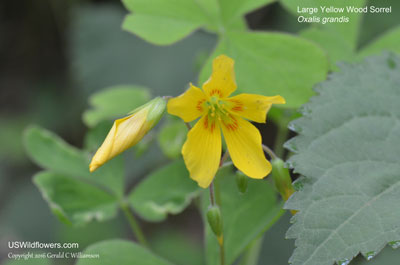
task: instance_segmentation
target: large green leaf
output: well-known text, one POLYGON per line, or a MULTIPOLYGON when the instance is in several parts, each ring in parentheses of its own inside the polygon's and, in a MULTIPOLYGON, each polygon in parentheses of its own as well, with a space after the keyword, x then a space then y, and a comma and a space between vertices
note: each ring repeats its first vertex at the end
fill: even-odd
POLYGON ((148 89, 136 86, 115 86, 94 94, 90 97, 89 102, 93 109, 86 110, 83 114, 83 119, 86 125, 92 127, 96 125, 101 121, 107 119, 114 119, 126 115, 127 113, 144 104, 150 100, 150 95, 148 89))
MULTIPOLYGON (((362 13, 351 12, 347 12, 347 6, 349 6, 349 0, 337 0, 328 3, 324 0, 303 0, 299 2, 291 0, 280 0, 282 4, 290 10, 294 15, 299 16, 310 17, 310 14, 298 13, 298 8, 307 7, 316 7, 319 9, 318 13, 312 15, 321 17, 321 22, 319 25, 322 30, 326 30, 329 32, 336 33, 339 35, 355 49, 357 45, 358 36, 361 20, 362 13), (341 17, 345 16, 349 18, 349 21, 346 23, 328 23, 322 24, 322 19, 329 17, 341 17), (322 12, 320 7, 324 7, 328 8, 332 7, 339 8, 344 8, 342 12, 322 12)), ((351 6, 358 7, 365 7, 366 0, 352 0, 351 6)))
POLYGON ((187 231, 180 226, 168 226, 168 228, 162 227, 158 230, 152 232, 151 236, 150 241, 151 248, 153 252, 161 256, 178 265, 204 265, 205 261, 204 253, 203 248, 202 241, 194 238, 192 234, 192 230, 187 231))
POLYGON ((276 0, 249 0, 245 1, 239 0, 175 0, 171 1, 159 0, 123 0, 126 8, 133 13, 127 16, 123 24, 123 29, 131 32, 139 36, 148 42, 160 45, 168 45, 180 40, 202 26, 207 29, 220 34, 224 33, 228 29, 233 29, 242 30, 246 29, 245 22, 242 18, 245 14, 264 5, 274 2, 276 0))
POLYGON ((310 42, 300 38, 286 34, 272 33, 240 32, 229 32, 224 39, 221 40, 213 54, 208 61, 202 71, 199 79, 202 84, 211 75, 211 61, 218 55, 223 53, 235 59, 235 68, 236 78, 239 92, 254 93, 270 96, 275 95, 282 95, 286 100, 286 104, 282 107, 291 108, 298 107, 307 101, 312 94, 313 96, 312 86, 316 83, 325 79, 328 69, 328 65, 326 57, 323 51, 315 45, 310 42))
POLYGON ((25 131, 24 138, 25 147, 28 154, 38 165, 44 168, 63 175, 82 179, 100 185, 109 190, 117 196, 122 198, 124 183, 124 168, 122 158, 118 157, 110 161, 94 172, 92 173, 89 172, 90 154, 80 150, 68 144, 62 139, 53 133, 40 127, 30 127, 25 131))
POLYGON ((228 29, 236 29, 243 30, 247 27, 240 27, 240 24, 237 23, 245 14, 253 10, 261 7, 270 3, 274 2, 276 0, 245 0, 247 1, 239 0, 197 0, 198 4, 203 8, 208 16, 210 26, 216 31, 221 31, 221 27, 228 29))
POLYGON ((207 15, 194 0, 172 0, 168 1, 162 0, 122 0, 128 10, 134 13, 128 15, 123 24, 123 29, 138 35, 145 40, 152 43, 160 45, 166 45, 171 44, 183 38, 201 26, 207 24, 207 15))
MULTIPOLYGON (((278 220, 283 213, 281 206, 277 201, 277 196, 272 186, 266 180, 255 180, 249 179, 248 188, 246 194, 241 194, 236 186, 235 175, 231 167, 224 167, 217 175, 216 184, 220 190, 220 198, 216 197, 218 202, 220 199, 223 223, 224 239, 226 259, 226 264, 232 264, 252 241, 259 236, 278 220)), ((208 265, 215 265, 219 264, 219 249, 216 237, 205 219, 206 227, 205 235, 206 237, 206 253, 208 265)), ((208 193, 204 193, 203 208, 204 213, 208 209, 209 203, 208 193)))
MULTIPOLYGON (((300 32, 301 36, 314 42, 319 45, 327 52, 331 65, 332 69, 337 70, 336 62, 343 61, 352 62, 372 54, 377 54, 385 50, 400 52, 398 43, 400 39, 400 31, 398 27, 390 30, 382 36, 377 36, 374 41, 366 46, 367 47, 359 50, 360 42, 360 37, 362 29, 362 22, 364 18, 370 14, 347 12, 346 7, 349 5, 347 0, 338 0, 328 4, 323 0, 305 0, 300 3, 290 0, 281 0, 281 3, 297 16, 303 15, 307 17, 311 15, 296 12, 297 8, 308 7, 317 7, 320 12, 313 14, 322 18, 327 17, 338 17, 345 16, 349 18, 349 23, 337 23, 315 24, 300 32), (345 8, 343 13, 322 13, 320 7, 330 7, 345 8)), ((358 7, 366 7, 366 0, 356 0, 351 2, 351 6, 358 7)), ((391 6, 388 4, 382 5, 378 3, 378 6, 391 6)), ((367 32, 371 29, 367 27, 363 32, 367 32)), ((374 17, 374 24, 376 24, 376 17, 374 17)))
POLYGON ((133 189, 129 196, 129 201, 134 210, 143 218, 150 221, 160 221, 165 219, 168 214, 175 214, 179 213, 188 206, 192 199, 199 194, 200 189, 194 181, 190 179, 188 172, 182 160, 178 160, 154 172, 148 176, 133 189))
POLYGON ((41 192, 44 198, 48 203, 53 213, 63 221, 67 223, 72 223, 77 225, 81 225, 94 220, 103 221, 111 218, 116 215, 118 207, 118 198, 97 187, 78 180, 55 173, 47 171, 43 171, 34 176, 34 182, 41 192))
POLYGON ((76 264, 77 265, 116 265, 114 264, 123 265, 172 265, 172 264, 157 256, 145 248, 142 247, 133 242, 122 240, 108 240, 93 245, 88 247, 81 255, 90 255, 94 258, 80 258, 76 264), (98 256, 98 258, 94 257, 98 256))
POLYGON ((294 223, 287 233, 288 238, 296 238, 296 249, 290 261, 293 265, 332 265, 335 261, 345 264, 360 252, 368 258, 372 257, 388 243, 400 239, 400 209, 397 204, 400 193, 400 81, 400 58, 393 55, 386 54, 378 57, 372 57, 358 65, 342 65, 339 73, 332 74, 328 80, 318 86, 318 95, 303 107, 303 117, 293 122, 291 128, 296 130, 300 135, 289 141, 286 146, 296 154, 288 161, 295 171, 307 177, 299 181, 303 189, 295 193, 287 203, 286 208, 299 211, 294 218, 294 223))
POLYGON ((356 48, 353 43, 346 40, 339 32, 331 30, 324 28, 313 27, 309 27, 298 34, 305 38, 314 42, 322 47, 326 52, 328 56, 331 66, 331 68, 337 70, 336 62, 340 61, 353 61, 356 57, 356 48))
POLYGON ((397 27, 393 29, 386 33, 375 41, 370 44, 361 51, 360 54, 361 57, 365 57, 365 56, 378 53, 382 51, 383 50, 388 50, 393 51, 397 53, 400 53, 400 27, 397 27))
POLYGON ((37 127, 30 127, 25 132, 24 142, 28 155, 40 166, 48 171, 41 173, 35 177, 35 182, 38 187, 53 210, 58 209, 58 216, 64 221, 68 220, 74 223, 81 223, 84 221, 89 221, 94 218, 85 218, 81 212, 87 212, 92 213, 101 209, 103 212, 97 215, 99 220, 107 219, 115 215, 116 207, 116 202, 123 197, 124 177, 124 167, 121 156, 113 159, 93 173, 90 173, 88 167, 90 160, 89 154, 74 147, 69 145, 56 135, 44 129, 37 127), (101 205, 92 204, 96 198, 101 205), (88 193, 93 195, 93 200, 87 197, 88 193), (69 194, 75 194, 71 197, 69 194))

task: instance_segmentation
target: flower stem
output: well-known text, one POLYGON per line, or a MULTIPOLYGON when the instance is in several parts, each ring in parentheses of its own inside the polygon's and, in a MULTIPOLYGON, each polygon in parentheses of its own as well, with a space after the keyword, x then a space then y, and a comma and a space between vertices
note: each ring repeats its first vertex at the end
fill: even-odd
MULTIPOLYGON (((218 181, 215 176, 214 179, 211 184, 210 183, 209 190, 210 202, 211 206, 215 206, 215 203, 220 209, 221 207, 221 199, 219 185, 218 186, 218 181)), ((217 240, 219 245, 220 253, 220 265, 225 265, 225 259, 224 242, 224 238, 223 229, 222 229, 221 233, 218 237, 217 235, 217 240)), ((221 169, 222 166, 223 168, 224 163, 229 156, 229 154, 227 150, 222 157, 219 164, 219 168, 217 169, 221 169)))
POLYGON ((267 146, 263 144, 262 143, 262 147, 265 152, 267 152, 271 159, 276 159, 278 158, 276 154, 267 146))
MULTIPOLYGON (((215 203, 215 201, 216 201, 217 206, 221 209, 221 200, 220 191, 219 187, 218 180, 214 179, 216 180, 210 185, 210 200, 213 206, 215 203), (215 199, 214 201, 214 191, 215 193, 215 199), (212 194, 211 192, 212 190, 212 194)), ((219 245, 220 253, 220 265, 224 265, 225 264, 225 260, 224 241, 224 237, 223 228, 220 236, 217 236, 217 240, 219 245)), ((223 160, 225 156, 225 154, 221 160, 220 166, 220 168, 223 163, 222 159, 223 160)), ((222 221, 220 222, 223 222, 223 220, 221 217, 222 221)), ((221 215, 222 215, 222 211, 221 210, 221 215)))
POLYGON ((190 124, 190 123, 185 122, 185 124, 188 130, 190 131, 192 128, 190 124))
POLYGON ((221 244, 219 244, 220 248, 220 265, 224 265, 225 263, 225 255, 223 240, 221 244))
POLYGON ((121 208, 125 215, 129 223, 133 233, 138 241, 141 245, 148 248, 149 246, 144 234, 135 218, 127 204, 123 202, 123 203, 120 204, 121 208))
POLYGON ((210 202, 211 206, 214 206, 215 205, 214 192, 214 184, 212 181, 209 187, 210 202))

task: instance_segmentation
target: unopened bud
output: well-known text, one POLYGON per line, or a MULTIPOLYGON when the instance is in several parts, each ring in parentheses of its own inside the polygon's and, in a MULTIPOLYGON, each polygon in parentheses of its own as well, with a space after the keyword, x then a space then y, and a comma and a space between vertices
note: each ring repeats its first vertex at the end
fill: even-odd
POLYGON ((295 191, 293 187, 291 178, 288 169, 284 167, 284 163, 281 159, 277 158, 279 159, 274 159, 271 161, 272 167, 272 175, 276 187, 279 192, 284 200, 287 201, 289 198, 294 192, 295 191))
POLYGON ((116 120, 103 143, 94 156, 89 166, 90 172, 92 172, 105 163, 119 154, 138 143, 158 122, 163 115, 166 107, 166 102, 162 97, 157 97, 146 104, 132 111, 129 116, 116 120))
POLYGON ((221 237, 223 233, 223 225, 222 221, 221 214, 220 210, 218 206, 214 205, 215 206, 210 206, 207 212, 207 219, 210 226, 212 230, 217 237, 217 238, 221 238, 221 237))
POLYGON ((240 193, 244 194, 247 190, 248 184, 248 178, 243 172, 239 171, 237 171, 235 175, 236 175, 236 181, 237 187, 240 193))

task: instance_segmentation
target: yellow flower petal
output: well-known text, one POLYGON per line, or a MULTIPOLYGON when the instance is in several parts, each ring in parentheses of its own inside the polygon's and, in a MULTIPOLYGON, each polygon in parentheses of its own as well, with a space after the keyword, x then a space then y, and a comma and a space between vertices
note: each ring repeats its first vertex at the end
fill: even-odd
POLYGON ((217 122, 209 120, 208 116, 203 116, 189 132, 185 143, 182 149, 182 152, 185 163, 190 173, 191 178, 198 182, 199 186, 206 189, 212 181, 219 167, 219 163, 221 155, 221 136, 220 127, 217 122))
POLYGON ((278 95, 278 96, 269 97, 253 94, 239 94, 239 95, 226 99, 227 107, 230 112, 237 115, 256 122, 261 123, 266 123, 266 116, 272 104, 285 104, 284 98, 278 95))
POLYGON ((121 119, 115 121, 111 129, 103 143, 94 156, 89 166, 90 172, 92 172, 109 160, 113 158, 127 149, 131 147, 141 140, 143 137, 149 130, 151 126, 151 123, 145 122, 148 114, 148 110, 149 109, 145 108, 131 115, 121 119))
POLYGON ((173 115, 178 116, 184 120, 185 122, 189 122, 194 120, 199 117, 206 111, 203 104, 206 100, 206 96, 201 89, 190 84, 190 88, 185 92, 179 96, 175 98, 169 99, 167 106, 168 113, 173 115))
POLYGON ((208 96, 217 96, 220 98, 224 98, 228 97, 231 93, 235 91, 237 86, 236 84, 234 70, 234 60, 224 55, 221 55, 214 59, 213 64, 213 68, 211 77, 203 85, 203 89, 208 96))
POLYGON ((230 121, 222 121, 222 125, 221 125, 223 133, 232 161, 236 167, 249 177, 253 178, 260 179, 269 174, 272 168, 270 163, 265 157, 261 146, 262 142, 260 134, 256 127, 249 122, 239 117, 232 115, 230 121))

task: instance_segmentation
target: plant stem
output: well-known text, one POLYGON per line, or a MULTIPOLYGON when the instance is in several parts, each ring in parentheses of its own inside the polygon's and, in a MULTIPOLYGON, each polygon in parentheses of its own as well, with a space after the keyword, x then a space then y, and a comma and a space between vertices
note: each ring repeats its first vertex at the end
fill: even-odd
POLYGON ((190 124, 190 123, 185 122, 186 128, 187 126, 187 128, 189 132, 192 128, 190 124))
POLYGON ((122 204, 121 202, 121 208, 125 215, 129 223, 133 233, 138 241, 142 246, 149 247, 148 243, 144 235, 144 234, 135 218, 127 204, 123 202, 122 204))
POLYGON ((223 240, 221 244, 219 244, 220 248, 220 265, 224 265, 225 263, 225 256, 224 245, 223 240))
MULTIPOLYGON (((219 208, 221 208, 221 200, 220 191, 217 178, 215 176, 214 179, 210 185, 209 187, 210 203, 213 207, 216 203, 219 208)), ((219 245, 220 253, 220 265, 224 265, 225 263, 224 239, 224 237, 223 230, 220 236, 217 236, 217 240, 219 245)), ((222 157, 219 164, 219 169, 223 166, 225 161, 229 156, 229 154, 227 150, 222 157)), ((221 218, 222 220, 222 215, 221 218)))
POLYGON ((210 199, 211 206, 214 206, 215 205, 214 192, 214 184, 212 181, 209 187, 209 191, 210 199))
POLYGON ((276 154, 267 146, 263 144, 262 143, 262 147, 265 152, 267 152, 271 159, 276 159, 278 158, 276 154))
MULTIPOLYGON (((217 239, 219 244, 220 252, 220 265, 224 265, 225 264, 225 260, 224 241, 224 237, 223 228, 221 234, 217 239)), ((221 210, 221 201, 220 190, 218 180, 215 179, 215 190, 213 186, 213 188, 215 193, 216 203, 221 210)), ((220 168, 223 163, 223 161, 224 159, 226 152, 221 160, 220 166, 220 168)), ((223 216, 221 216, 221 217, 223 223, 223 216)), ((222 215, 222 209, 221 211, 221 215, 222 215)))

